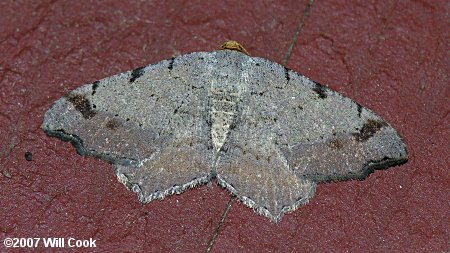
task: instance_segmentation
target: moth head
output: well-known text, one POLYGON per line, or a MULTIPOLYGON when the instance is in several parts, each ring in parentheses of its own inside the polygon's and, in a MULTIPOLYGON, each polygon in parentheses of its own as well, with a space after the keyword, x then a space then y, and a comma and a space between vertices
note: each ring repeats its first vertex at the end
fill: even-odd
POLYGON ((245 54, 249 55, 249 54, 245 48, 239 43, 236 41, 226 41, 226 42, 222 44, 219 48, 219 50, 227 50, 225 49, 237 51, 245 54))

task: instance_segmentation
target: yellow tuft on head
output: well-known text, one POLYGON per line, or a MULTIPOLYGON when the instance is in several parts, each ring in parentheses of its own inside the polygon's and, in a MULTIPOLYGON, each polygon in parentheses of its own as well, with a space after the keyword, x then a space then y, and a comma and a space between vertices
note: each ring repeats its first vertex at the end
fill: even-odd
POLYGON ((238 51, 240 52, 249 55, 249 54, 245 48, 239 43, 235 41, 227 41, 221 45, 219 49, 222 50, 227 50, 225 49, 238 51))

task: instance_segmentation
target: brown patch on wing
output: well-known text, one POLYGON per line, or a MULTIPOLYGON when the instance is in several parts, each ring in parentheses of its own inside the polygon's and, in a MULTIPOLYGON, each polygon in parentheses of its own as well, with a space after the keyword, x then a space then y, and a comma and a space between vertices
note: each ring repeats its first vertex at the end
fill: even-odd
POLYGON ((80 112, 85 119, 89 119, 93 117, 97 114, 92 108, 91 104, 89 100, 85 98, 85 95, 75 94, 70 94, 66 95, 67 100, 70 102, 74 105, 75 109, 80 112))
POLYGON ((344 145, 343 144, 340 140, 336 139, 331 140, 329 143, 328 141, 328 146, 334 149, 339 149, 343 148, 344 145))
POLYGON ((383 127, 388 125, 385 122, 377 120, 369 119, 363 126, 358 133, 354 133, 352 134, 356 139, 358 141, 362 142, 367 140, 370 138, 383 127))
POLYGON ((106 124, 106 127, 112 130, 116 130, 118 128, 122 126, 122 123, 115 119, 110 119, 112 120, 108 120, 106 124))

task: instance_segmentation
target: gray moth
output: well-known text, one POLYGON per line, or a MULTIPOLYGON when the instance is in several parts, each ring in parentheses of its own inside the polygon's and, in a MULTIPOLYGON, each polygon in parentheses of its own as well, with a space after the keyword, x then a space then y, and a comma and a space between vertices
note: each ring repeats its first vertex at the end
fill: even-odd
POLYGON ((338 93, 274 62, 230 50, 210 52, 195 52, 115 75, 80 87, 66 94, 54 103, 46 113, 41 127, 47 134, 72 143, 80 155, 90 155, 111 163, 120 182, 137 194, 139 201, 145 203, 174 194, 179 194, 189 188, 210 182, 214 177, 219 185, 227 189, 243 203, 274 222, 279 221, 284 213, 294 210, 312 197, 319 182, 355 179, 362 179, 375 170, 404 163, 408 158, 404 143, 395 130, 375 113, 338 93))

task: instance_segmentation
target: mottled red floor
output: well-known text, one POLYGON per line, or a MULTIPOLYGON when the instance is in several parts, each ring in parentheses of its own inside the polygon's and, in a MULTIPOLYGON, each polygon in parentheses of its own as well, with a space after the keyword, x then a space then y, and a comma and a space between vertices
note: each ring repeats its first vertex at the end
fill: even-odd
MULTIPOLYGON (((46 136, 39 127, 44 113, 55 100, 71 89, 98 79, 179 54, 194 51, 211 51, 228 38, 240 41, 252 55, 283 63, 307 6, 307 1, 272 1, 251 3, 247 1, 177 1, 148 3, 139 1, 0 1, 0 239, 26 237, 96 238, 97 248, 84 251, 205 252, 231 196, 213 183, 141 207, 134 195, 116 180, 109 164, 92 158, 78 156, 70 144, 46 136), (32 161, 26 161, 24 153, 32 151, 32 161)), ((286 216, 276 225, 234 200, 212 246, 212 252, 363 252, 442 252, 450 250, 449 123, 450 23, 448 18, 450 7, 449 1, 351 1, 330 0, 312 2, 286 66, 342 93, 374 111, 399 131, 408 148, 410 160, 407 164, 371 174, 366 180, 324 184, 319 185, 316 195, 309 204, 286 216)), ((0 244, 0 252, 8 250, 0 244)))

